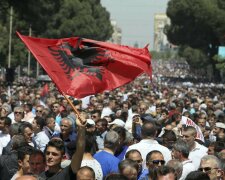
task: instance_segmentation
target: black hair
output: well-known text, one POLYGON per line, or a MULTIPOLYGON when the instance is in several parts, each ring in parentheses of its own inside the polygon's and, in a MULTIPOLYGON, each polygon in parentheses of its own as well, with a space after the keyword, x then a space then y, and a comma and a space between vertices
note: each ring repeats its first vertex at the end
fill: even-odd
POLYGON ((207 173, 205 173, 201 171, 193 171, 191 172, 187 175, 185 180, 200 180, 198 179, 203 180, 210 180, 210 179, 207 173))
POLYGON ((63 140, 62 140, 58 138, 54 138, 50 140, 46 146, 45 150, 45 154, 48 147, 55 147, 57 150, 61 151, 62 155, 66 154, 65 153, 65 148, 63 140))
POLYGON ((33 119, 35 119, 38 126, 39 125, 40 126, 40 130, 44 129, 43 128, 46 124, 46 122, 44 118, 37 116, 33 119))

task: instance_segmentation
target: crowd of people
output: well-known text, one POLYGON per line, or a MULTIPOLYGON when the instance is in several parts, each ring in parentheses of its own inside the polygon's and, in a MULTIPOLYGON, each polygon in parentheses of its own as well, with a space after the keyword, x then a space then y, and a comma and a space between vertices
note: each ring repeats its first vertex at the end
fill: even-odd
POLYGON ((123 180, 153 180, 162 179, 181 180, 208 179, 212 180, 225 179, 225 89, 216 87, 182 86, 173 86, 173 84, 152 84, 147 76, 141 76, 131 83, 117 89, 79 99, 72 97, 63 97, 51 82, 46 83, 47 90, 36 85, 15 83, 10 87, 2 83, 0 91, 0 179, 7 180, 27 180, 44 179, 55 180, 59 179, 98 180, 106 179, 123 180), (196 126, 181 123, 183 116, 191 119, 196 126), (204 138, 202 139, 196 138, 200 130, 204 138), (79 114, 75 114, 74 107, 78 110, 79 114), (68 102, 72 102, 73 106, 68 102))

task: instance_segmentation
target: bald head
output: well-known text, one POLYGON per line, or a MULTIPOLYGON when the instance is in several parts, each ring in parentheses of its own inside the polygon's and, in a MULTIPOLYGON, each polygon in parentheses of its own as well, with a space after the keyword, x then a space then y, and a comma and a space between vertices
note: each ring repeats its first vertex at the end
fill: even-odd
POLYGON ((18 180, 37 180, 37 178, 33 176, 28 175, 24 175, 15 179, 18 180))

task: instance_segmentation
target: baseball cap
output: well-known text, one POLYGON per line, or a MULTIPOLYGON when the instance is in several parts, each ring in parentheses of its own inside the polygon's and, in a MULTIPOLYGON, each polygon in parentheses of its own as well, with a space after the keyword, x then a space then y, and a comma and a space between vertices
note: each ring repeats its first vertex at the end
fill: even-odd
POLYGON ((225 124, 221 122, 217 122, 216 125, 216 127, 220 128, 225 129, 225 124))
POLYGON ((125 126, 125 122, 120 119, 116 119, 112 122, 107 124, 112 125, 117 125, 123 127, 125 126))
POLYGON ((90 126, 95 126, 95 124, 94 120, 90 119, 87 119, 87 124, 92 125, 90 126))

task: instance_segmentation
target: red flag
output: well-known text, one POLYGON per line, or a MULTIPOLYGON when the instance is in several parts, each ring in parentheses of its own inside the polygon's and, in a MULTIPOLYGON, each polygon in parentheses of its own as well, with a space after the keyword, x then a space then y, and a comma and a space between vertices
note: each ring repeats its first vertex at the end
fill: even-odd
POLYGON ((59 90, 68 95, 80 98, 105 91, 114 89, 134 80, 137 76, 143 73, 146 73, 151 76, 152 72, 150 55, 147 47, 142 49, 119 45, 76 37, 59 39, 53 39, 35 38, 21 35, 17 32, 18 35, 32 53, 37 60, 55 83, 59 90))
POLYGON ((49 88, 47 82, 43 87, 40 95, 43 97, 47 95, 49 91, 49 88))

